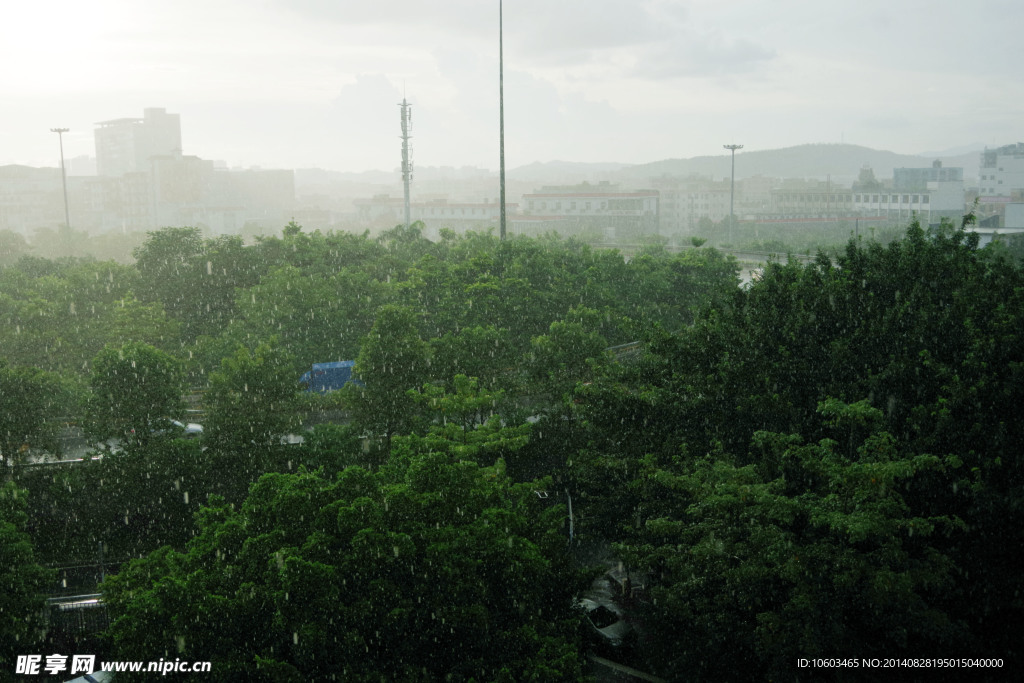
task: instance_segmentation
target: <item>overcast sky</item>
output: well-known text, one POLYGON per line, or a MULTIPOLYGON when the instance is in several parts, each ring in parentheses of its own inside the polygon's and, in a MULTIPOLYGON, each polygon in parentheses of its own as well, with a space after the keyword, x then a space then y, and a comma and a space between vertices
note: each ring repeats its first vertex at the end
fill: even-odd
MULTIPOLYGON (((504 3, 506 160, 508 169, 536 161, 613 161, 631 163, 723 153, 722 144, 736 142, 751 150, 818 142, 846 142, 903 153, 940 151, 976 143, 994 146, 1024 140, 1024 83, 1019 28, 1024 22, 1024 4, 1016 0, 861 0, 857 2, 689 0, 510 0, 504 3)), ((238 167, 323 168, 345 171, 395 168, 400 164, 399 108, 403 93, 413 105, 414 161, 423 166, 498 167, 498 2, 485 0, 52 0, 40 3, 5 0, 0 28, 0 164, 54 165, 60 160, 54 127, 66 127, 65 156, 94 155, 93 129, 96 121, 141 116, 145 107, 162 107, 181 116, 184 152, 238 167)))

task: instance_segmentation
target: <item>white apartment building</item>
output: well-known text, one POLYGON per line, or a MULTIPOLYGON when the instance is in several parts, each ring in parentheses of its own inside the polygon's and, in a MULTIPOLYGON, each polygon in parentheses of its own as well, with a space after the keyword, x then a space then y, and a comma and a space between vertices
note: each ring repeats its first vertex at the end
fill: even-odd
POLYGON ((979 173, 979 195, 984 196, 993 196, 1010 197, 1015 192, 1024 192, 1024 143, 1019 142, 990 150, 986 148, 981 154, 979 173))
POLYGON ((619 187, 603 181, 595 185, 587 183, 570 186, 547 186, 528 194, 523 195, 521 204, 523 216, 532 218, 536 222, 539 218, 558 222, 570 233, 599 231, 608 239, 630 238, 643 234, 659 234, 659 208, 660 194, 658 190, 619 191, 619 187))

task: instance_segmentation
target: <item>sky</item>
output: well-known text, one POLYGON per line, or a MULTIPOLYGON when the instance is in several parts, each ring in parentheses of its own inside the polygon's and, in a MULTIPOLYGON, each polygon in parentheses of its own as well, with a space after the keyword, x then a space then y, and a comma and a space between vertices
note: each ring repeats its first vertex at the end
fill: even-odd
MULTIPOLYGON (((1014 0, 859 0, 855 3, 794 0, 510 0, 504 3, 505 156, 507 168, 548 161, 637 163, 725 153, 723 143, 764 150, 810 143, 850 143, 907 154, 941 152, 969 145, 997 146, 1023 140, 1024 86, 1018 30, 1024 22, 1024 4, 1014 0)), ((414 164, 498 169, 498 1, 493 0, 55 0, 39 3, 5 1, 0 38, 0 164, 59 165, 59 142, 49 128, 65 126, 64 157, 94 156, 93 130, 97 121, 140 116, 145 107, 160 107, 181 116, 183 152, 241 168, 321 168, 340 171, 391 170, 401 165, 399 104, 404 96, 412 105, 414 164)))

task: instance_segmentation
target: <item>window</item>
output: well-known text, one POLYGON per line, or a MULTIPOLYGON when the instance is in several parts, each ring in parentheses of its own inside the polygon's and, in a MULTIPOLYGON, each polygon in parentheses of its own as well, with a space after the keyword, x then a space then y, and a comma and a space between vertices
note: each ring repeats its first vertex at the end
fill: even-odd
POLYGON ((913 195, 912 198, 912 203, 916 204, 919 203, 919 196, 917 195, 913 195))
POLYGON ((922 203, 927 205, 930 201, 930 196, 928 195, 923 195, 922 198, 922 203))
POLYGON ((576 210, 576 202, 574 201, 570 203, 570 209, 572 210, 576 210))

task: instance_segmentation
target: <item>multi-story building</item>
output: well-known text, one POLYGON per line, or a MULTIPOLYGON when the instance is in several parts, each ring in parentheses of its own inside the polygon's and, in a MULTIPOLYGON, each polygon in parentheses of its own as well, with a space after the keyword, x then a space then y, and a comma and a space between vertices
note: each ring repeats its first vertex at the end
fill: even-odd
POLYGON ((981 154, 979 173, 979 194, 983 197, 987 196, 1000 197, 1011 197, 1015 191, 1019 192, 1024 190, 1024 143, 1019 142, 990 150, 986 148, 981 154))
POLYGON ((926 223, 937 222, 943 218, 957 218, 963 214, 965 202, 963 169, 959 167, 943 167, 940 161, 936 161, 928 168, 896 168, 891 182, 871 182, 855 183, 853 187, 853 208, 862 214, 873 214, 889 218, 908 219, 915 215, 926 223))
POLYGON ((119 177, 129 173, 147 171, 151 159, 155 157, 180 155, 182 151, 180 116, 176 114, 168 114, 164 108, 146 108, 142 118, 123 118, 99 122, 94 132, 97 158, 97 171, 100 176, 119 177))
POLYGON ((771 214, 795 218, 810 217, 821 217, 844 216, 852 213, 854 209, 853 197, 849 188, 832 184, 828 181, 793 179, 783 181, 778 187, 771 190, 771 214))
POLYGON ((936 183, 959 183, 962 190, 964 176, 962 167, 943 167, 942 162, 937 160, 930 167, 918 168, 897 168, 893 170, 893 190, 897 192, 917 192, 926 189, 936 183))
POLYGON ((0 230, 11 230, 24 233, 38 227, 56 228, 64 224, 64 211, 61 173, 59 168, 35 168, 18 165, 0 166, 0 230))
MULTIPOLYGON (((144 117, 100 122, 95 130, 97 175, 68 174, 67 191, 71 228, 93 232, 150 230, 167 226, 196 226, 213 234, 238 233, 247 225, 277 230, 289 220, 295 207, 295 187, 293 170, 226 170, 207 160, 182 154, 179 116, 158 108, 145 109, 144 117)), ((63 188, 60 168, 0 167, 0 228, 28 234, 38 228, 56 229, 64 224, 63 188)))
MULTIPOLYGON (((729 215, 731 189, 729 180, 715 181, 710 177, 695 175, 682 178, 667 176, 651 179, 650 184, 659 194, 658 210, 661 230, 667 233, 673 233, 693 231, 701 219, 708 219, 715 222, 719 222, 729 215)), ((741 182, 737 184, 737 199, 739 199, 741 182)))
POLYGON ((620 191, 618 187, 604 181, 596 185, 585 183, 573 186, 548 186, 522 197, 522 214, 535 220, 542 218, 558 221, 568 234, 598 232, 608 239, 626 239, 659 233, 659 190, 620 191))

